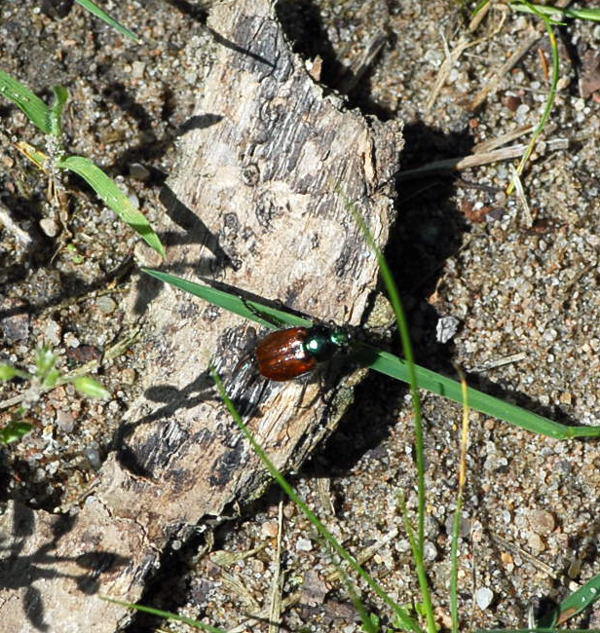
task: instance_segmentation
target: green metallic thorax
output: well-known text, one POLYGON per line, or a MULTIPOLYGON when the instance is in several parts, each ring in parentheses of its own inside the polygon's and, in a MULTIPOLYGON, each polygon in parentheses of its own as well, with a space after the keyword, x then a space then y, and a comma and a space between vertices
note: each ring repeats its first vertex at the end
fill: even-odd
POLYGON ((341 329, 330 329, 324 326, 317 325, 309 329, 308 334, 303 344, 305 351, 319 362, 330 360, 339 350, 347 347, 350 342, 350 338, 347 332, 341 329))

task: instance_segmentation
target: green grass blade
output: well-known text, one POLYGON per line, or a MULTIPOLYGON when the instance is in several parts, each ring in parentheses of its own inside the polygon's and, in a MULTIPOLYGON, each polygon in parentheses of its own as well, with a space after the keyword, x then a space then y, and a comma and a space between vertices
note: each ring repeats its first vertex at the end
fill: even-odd
POLYGON ((77 3, 94 15, 102 20, 110 26, 114 28, 123 35, 132 39, 137 43, 140 43, 140 38, 133 32, 122 25, 102 9, 90 0, 76 0, 77 3))
POLYGON ((535 628, 509 629, 475 629, 475 633, 563 633, 600 633, 600 629, 562 629, 554 627, 548 628, 539 627, 535 628))
POLYGON ((181 616, 167 611, 160 610, 155 608, 126 602, 118 600, 105 596, 100 596, 102 600, 119 605, 124 607, 133 609, 170 620, 184 623, 192 627, 200 629, 209 633, 226 633, 225 630, 209 625, 200 622, 191 618, 185 616, 181 616))
POLYGON ((99 382, 88 376, 79 376, 67 381, 72 383, 75 388, 81 393, 89 397, 100 399, 109 399, 111 396, 110 392, 99 382))
POLYGON ((221 307, 246 319, 254 321, 268 328, 275 328, 272 322, 264 319, 247 307, 249 303, 255 310, 290 326, 305 326, 310 327, 313 323, 312 321, 254 301, 245 301, 235 294, 197 283, 156 270, 145 268, 141 268, 145 273, 221 307))
MULTIPOLYGON (((544 17, 544 22, 549 36, 552 59, 552 72, 550 88, 544 109, 541 118, 532 134, 532 137, 516 169, 518 176, 522 174, 527 163, 549 119, 553 109, 556 97, 560 71, 560 64, 558 46, 554 29, 549 19, 544 17)), ((515 188, 514 178, 507 189, 507 194, 511 195, 515 188)))
MULTIPOLYGON (((600 437, 600 427, 576 426, 568 426, 551 420, 522 408, 481 392, 468 386, 468 400, 470 408, 538 434, 544 435, 558 439, 565 439, 575 437, 600 437)), ((418 386, 427 390, 456 402, 462 403, 461 383, 457 381, 417 365, 416 370, 418 386)), ((365 348, 364 356, 375 356, 374 360, 369 367, 394 378, 408 382, 408 368, 405 360, 391 354, 361 343, 360 346, 365 348)))
MULTIPOLYGON (((397 286, 387 262, 357 205, 346 199, 345 205, 359 227, 368 245, 377 258, 381 277, 384 282, 396 319, 403 349, 406 359, 407 379, 410 389, 414 418, 418 505, 416 538, 411 540, 411 544, 421 593, 423 612, 426 618, 428 632, 433 633, 437 631, 430 587, 424 557, 426 498, 424 443, 424 431, 422 417, 422 409, 415 363, 408 323, 402 304, 397 286)), ((405 523, 408 527, 408 516, 405 523)))
POLYGON ((456 507, 454 513, 451 538, 450 571, 450 581, 449 585, 450 595, 450 606, 452 626, 452 633, 459 633, 460 628, 458 594, 459 593, 458 576, 459 566, 460 536, 463 513, 464 493, 466 483, 469 428, 470 424, 470 409, 468 401, 468 387, 465 378, 461 375, 461 392, 463 403, 463 411, 461 431, 459 446, 458 481, 456 499, 456 507))
MULTIPOLYGON (((559 439, 578 437, 600 437, 600 427, 576 426, 564 425, 469 387, 468 398, 470 408, 535 433, 559 439)), ((312 321, 263 304, 254 300, 245 302, 236 294, 186 280, 157 270, 142 268, 143 272, 241 316, 270 328, 274 327, 272 323, 261 319, 245 305, 249 304, 256 310, 291 326, 311 326, 312 321)), ((408 364, 406 360, 361 342, 355 344, 356 357, 364 360, 365 365, 379 372, 404 382, 409 382, 408 364)), ((462 404, 461 384, 457 381, 422 367, 415 365, 415 372, 418 387, 462 404)))
POLYGON ((600 9, 596 8, 560 8, 550 5, 531 4, 527 3, 515 2, 510 5, 516 11, 543 16, 556 21, 566 18, 572 18, 600 22, 600 9))
POLYGON ((18 441, 33 429, 33 425, 20 419, 14 419, 5 426, 0 429, 0 445, 7 445, 18 441))
POLYGON ((471 13, 471 17, 473 18, 474 17, 480 12, 488 5, 491 0, 480 0, 476 6, 471 13))
POLYGON ((48 134, 51 132, 50 115, 50 110, 43 100, 36 95, 26 86, 0 69, 0 94, 9 100, 22 110, 31 122, 43 132, 48 134))
POLYGON ((579 19, 588 20, 596 22, 600 22, 600 8, 573 8, 565 10, 565 15, 575 18, 579 19))
POLYGON ((11 380, 16 377, 27 379, 31 377, 27 372, 20 370, 16 368, 11 365, 5 364, 0 364, 0 382, 5 381, 11 380))
POLYGON ((94 190, 107 206, 111 208, 122 220, 128 224, 156 251, 164 258, 165 250, 158 236, 146 218, 133 204, 112 179, 108 177, 105 173, 88 158, 77 156, 70 156, 57 162, 59 168, 69 170, 81 176, 94 190))
POLYGON ((366 572, 350 553, 343 547, 298 494, 272 462, 262 447, 254 437, 252 433, 244 423, 235 406, 227 394, 221 379, 215 369, 211 366, 211 374, 221 397, 232 417, 269 473, 288 496, 304 514, 335 553, 342 558, 393 611, 404 627, 417 633, 422 633, 421 627, 410 615, 407 610, 395 603, 371 575, 366 572))
POLYGON ((561 602, 557 610, 557 626, 563 625, 567 620, 576 615, 596 602, 600 599, 600 574, 591 579, 561 602))

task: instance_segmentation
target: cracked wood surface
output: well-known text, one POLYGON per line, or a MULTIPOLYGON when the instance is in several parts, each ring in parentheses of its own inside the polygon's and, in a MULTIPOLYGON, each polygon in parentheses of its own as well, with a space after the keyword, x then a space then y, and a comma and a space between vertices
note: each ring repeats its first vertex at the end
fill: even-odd
MULTIPOLYGON (((168 247, 168 259, 160 268, 196 281, 206 276, 323 319, 358 324, 377 281, 377 266, 347 208, 347 201, 357 201, 378 243, 384 246, 393 217, 391 188, 384 184, 394 173, 402 143, 398 125, 365 118, 359 111, 344 110, 341 101, 309 78, 301 59, 291 52, 270 2, 244 0, 215 5, 208 22, 212 35, 206 51, 196 52, 203 77, 198 82, 199 99, 181 146, 181 164, 164 197, 168 217, 161 228, 168 247)), ((185 533, 185 525, 204 525, 259 494, 267 480, 263 469, 216 397, 206 368, 213 357, 239 407, 254 408, 249 425, 276 465, 286 471, 299 467, 316 444, 334 428, 351 396, 353 375, 322 399, 318 382, 310 383, 303 401, 312 406, 297 408, 301 383, 269 384, 260 403, 255 402, 261 387, 244 368, 233 372, 253 337, 253 329, 239 319, 182 292, 141 277, 131 301, 147 310, 147 331, 141 351, 148 361, 144 396, 134 403, 124 420, 115 451, 108 456, 90 493, 73 516, 54 516, 12 503, 0 520, 4 541, 0 617, 5 630, 113 633, 130 619, 123 608, 97 599, 97 593, 135 603, 168 541, 185 533)))

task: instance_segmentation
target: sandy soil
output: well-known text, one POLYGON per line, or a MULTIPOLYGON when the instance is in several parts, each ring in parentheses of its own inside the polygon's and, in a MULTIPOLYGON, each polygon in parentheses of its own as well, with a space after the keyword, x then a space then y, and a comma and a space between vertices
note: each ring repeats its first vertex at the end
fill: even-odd
MULTIPOLYGON (((572 424, 600 425, 600 202, 600 85, 598 75, 599 26, 577 21, 560 29, 560 82, 555 108, 523 180, 528 208, 504 194, 512 164, 506 161, 398 180, 398 219, 387 252, 408 309, 419 363, 443 371, 453 362, 468 371, 470 384, 548 416, 572 424), (459 333, 446 345, 436 343, 435 330, 439 316, 457 317, 459 333)), ((406 146, 402 160, 404 170, 469 155, 479 144, 537 123, 548 95, 549 45, 539 22, 499 4, 472 33, 455 3, 433 0, 312 3, 302 0, 280 9, 295 49, 308 59, 323 59, 322 82, 348 96, 348 105, 373 116, 405 121, 406 146), (500 72, 504 62, 537 32, 539 39, 507 70, 500 72), (433 90, 447 56, 463 46, 438 90, 433 90), (484 87, 493 86, 477 108, 473 103, 484 87)), ((106 2, 104 7, 143 38, 140 46, 127 41, 78 7, 66 2, 24 3, 10 0, 0 5, 0 67, 48 99, 52 84, 68 86, 72 100, 66 118, 68 151, 93 158, 137 200, 151 221, 160 215, 159 191, 175 160, 177 144, 198 89, 193 59, 186 55, 186 45, 201 33, 205 10, 185 2, 106 2), (65 8, 63 18, 47 7, 65 8)), ((472 415, 468 489, 463 526, 460 594, 464 629, 526 625, 529 609, 561 599, 600 571, 597 500, 600 492, 600 450, 596 441, 552 441, 476 414, 472 415)), ((61 209, 48 203, 45 178, 8 143, 23 139, 43 149, 44 141, 18 110, 2 100, 0 258, 0 362, 31 366, 36 348, 44 339, 53 346, 64 370, 101 357, 104 350, 139 327, 125 314, 124 297, 135 280, 135 236, 79 182, 66 182, 69 200, 61 209)), ((299 491, 326 516, 333 531, 355 555, 377 544, 367 567, 402 605, 417 599, 417 584, 397 502, 399 490, 415 505, 412 410, 404 388, 373 374, 359 389, 356 405, 328 445, 294 478, 299 491)), ((125 354, 102 365, 99 377, 115 396, 109 403, 90 402, 66 386, 49 393, 31 411, 36 430, 2 453, 2 494, 50 510, 70 507, 94 478, 145 367, 135 345, 125 354)), ((161 574, 144 601, 229 628, 244 621, 244 613, 266 606, 273 577, 273 539, 277 531, 278 491, 274 491, 239 520, 220 529, 211 556, 194 556, 190 549, 161 574)), ((290 630, 359 631, 356 614, 342 585, 326 577, 331 561, 308 524, 293 506, 283 503, 283 594, 299 591, 299 602, 282 616, 290 630)), ((447 585, 449 534, 456 489, 457 439, 461 408, 425 394, 428 497, 427 554, 440 624, 448 625, 447 585)), ((365 590, 364 602, 385 621, 389 613, 365 590)), ((576 624, 600 628, 599 607, 576 624)), ((14 396, 24 386, 8 385, 2 398, 14 396)), ((255 623, 239 630, 267 631, 267 623, 255 623)), ((139 619, 130 631, 154 630, 139 619)))

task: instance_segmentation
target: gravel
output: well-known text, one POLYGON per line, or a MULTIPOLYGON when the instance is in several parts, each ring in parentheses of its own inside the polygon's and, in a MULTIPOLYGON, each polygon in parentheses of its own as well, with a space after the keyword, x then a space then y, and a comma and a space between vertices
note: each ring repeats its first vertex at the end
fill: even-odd
MULTIPOLYGON (((387 253, 407 307, 419 363, 440 371, 454 362, 468 372, 469 384, 566 423, 600 425, 600 151, 600 92, 579 93, 579 65, 600 43, 600 29, 584 22, 569 22, 562 32, 560 90, 544 136, 522 178, 529 211, 504 193, 510 173, 506 161, 465 169, 453 179, 437 175, 399 182, 398 220, 387 253), (458 327, 452 338, 438 343, 434 332, 440 315, 458 327)), ((527 38, 535 19, 495 9, 471 36, 454 4, 446 2, 329 2, 289 4, 289 35, 301 55, 323 58, 324 78, 333 89, 349 91, 349 103, 369 115, 404 120, 407 145, 401 161, 406 169, 470 154, 475 145, 538 122, 548 94, 542 59, 550 59, 544 35, 474 111, 469 104, 509 55, 527 38), (427 105, 448 49, 454 51, 463 37, 474 43, 456 59, 431 108, 427 105), (385 42, 368 68, 361 64, 377 36, 385 42)), ((117 179, 153 222, 162 211, 158 192, 176 157, 175 140, 191 111, 197 90, 195 62, 186 55, 186 45, 201 33, 201 12, 181 3, 126 1, 105 7, 144 38, 141 45, 132 44, 75 5, 64 19, 53 18, 29 3, 7 2, 0 4, 0 56, 3 68, 47 99, 53 84, 67 85, 72 98, 65 121, 68 151, 91 158, 117 179)), ((558 601, 600 571, 597 506, 600 489, 600 452, 597 441, 551 441, 473 412, 459 572, 461 610, 467 627, 526 626, 528 606, 541 596, 558 601)), ((54 205, 47 199, 45 178, 5 142, 0 153, 1 207, 10 217, 0 223, 0 329, 3 338, 0 360, 28 368, 41 341, 51 342, 64 371, 94 359, 136 327, 125 304, 136 237, 81 184, 66 182, 69 203, 54 205)), ((337 433, 294 481, 300 493, 325 517, 330 528, 354 555, 374 549, 366 567, 402 605, 416 599, 417 579, 410 558, 397 496, 401 490, 411 511, 416 503, 411 409, 403 387, 373 375, 358 389, 356 405, 337 433), (317 483, 323 473, 332 478, 326 504, 317 483)), ((3 494, 54 512, 80 502, 105 457, 144 367, 143 344, 127 353, 104 363, 99 377, 115 395, 110 405, 82 399, 73 389, 62 385, 43 397, 32 410, 35 430, 3 453, 3 494)), ((277 494, 273 491, 242 520, 217 532, 218 547, 241 555, 235 564, 220 566, 203 554, 181 564, 187 594, 175 598, 181 611, 226 627, 240 622, 252 603, 267 608, 275 568, 277 494)), ((285 502, 281 573, 286 597, 311 580, 311 600, 284 609, 283 622, 293 631, 310 623, 311 631, 359 630, 344 584, 332 579, 331 559, 298 509, 285 502)), ((449 531, 455 506, 459 407, 424 393, 428 495, 427 556, 439 623, 448 626, 449 531)), ((18 110, 1 101, 5 138, 24 140, 44 150, 44 140, 18 110)), ((358 582, 369 608, 386 620, 390 613, 358 582)), ((24 392, 25 383, 4 386, 3 399, 24 392)), ((600 611, 595 606, 585 625, 600 627, 600 611)), ((590 65, 585 85, 595 85, 590 65)), ((146 601, 161 600, 158 589, 146 601)))

